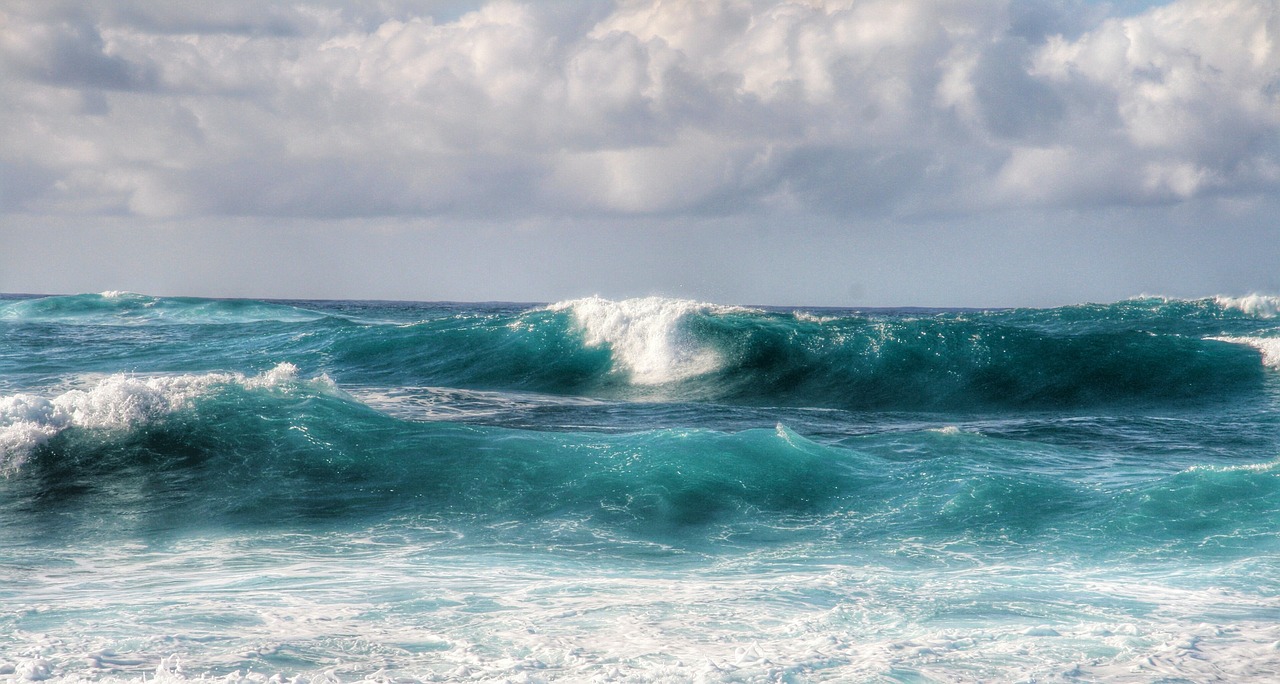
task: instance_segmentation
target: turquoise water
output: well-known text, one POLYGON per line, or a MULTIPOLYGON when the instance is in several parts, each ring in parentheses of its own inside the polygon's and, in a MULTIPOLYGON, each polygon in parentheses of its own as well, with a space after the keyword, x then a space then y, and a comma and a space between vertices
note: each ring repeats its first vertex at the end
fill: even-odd
POLYGON ((594 298, 544 305, 213 300, 106 294, 0 300, 0 681, 480 681, 572 682, 1274 681, 1280 673, 1280 300, 1268 298, 1148 299, 1037 310, 763 309, 654 298, 614 301, 594 298))

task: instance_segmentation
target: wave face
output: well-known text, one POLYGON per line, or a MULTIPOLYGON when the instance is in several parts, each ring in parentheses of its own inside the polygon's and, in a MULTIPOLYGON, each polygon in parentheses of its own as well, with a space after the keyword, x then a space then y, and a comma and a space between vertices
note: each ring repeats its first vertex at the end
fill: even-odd
MULTIPOLYGON (((1266 376, 1258 349, 1224 332, 1253 331, 1262 319, 1210 300, 1195 302, 1133 301, 1116 305, 1036 311, 956 312, 826 312, 766 311, 654 298, 616 302, 592 298, 538 308, 398 309, 375 313, 385 318, 360 318, 376 312, 330 312, 318 318, 279 324, 281 340, 265 334, 247 342, 264 364, 282 357, 321 367, 338 381, 387 386, 432 386, 651 401, 703 401, 756 405, 805 406, 865 410, 1049 409, 1204 399, 1258 391, 1266 376)), ((201 338, 204 330, 165 333, 201 338)))
POLYGON ((224 301, 107 294, 0 299, 0 602, 0 681, 284 680, 377 681, 960 681, 1095 680, 1273 681, 1280 669, 1276 557, 1280 555, 1280 331, 1272 298, 1142 299, 1039 310, 806 310, 750 308, 657 298, 618 301, 590 298, 547 305, 224 301))
POLYGON ((399 515, 445 518, 476 529, 517 520, 539 539, 572 544, 580 532, 698 547, 721 539, 728 529, 740 543, 771 534, 781 520, 805 537, 894 545, 901 538, 921 535, 1012 540, 1049 547, 1098 534, 1113 553, 1130 554, 1159 538, 1180 553, 1200 553, 1201 536, 1186 545, 1185 529, 1226 531, 1212 552, 1253 554, 1260 545, 1280 548, 1280 461, 1237 466, 1192 466, 1163 473, 1138 486, 1105 472, 1081 480, 1078 469, 1105 470, 1109 462, 1095 463, 1072 448, 1053 446, 1026 453, 1018 444, 952 426, 896 435, 863 435, 824 446, 782 425, 731 432, 696 428, 667 428, 608 434, 579 431, 536 431, 432 421, 406 421, 376 411, 338 391, 327 378, 299 380, 294 367, 284 364, 256 376, 232 373, 142 378, 115 375, 48 400, 19 394, 0 400, 0 450, 14 499, 5 513, 15 520, 32 500, 53 514, 61 534, 83 534, 74 521, 97 526, 105 514, 130 520, 123 532, 206 525, 257 526, 296 521, 308 525, 399 515))

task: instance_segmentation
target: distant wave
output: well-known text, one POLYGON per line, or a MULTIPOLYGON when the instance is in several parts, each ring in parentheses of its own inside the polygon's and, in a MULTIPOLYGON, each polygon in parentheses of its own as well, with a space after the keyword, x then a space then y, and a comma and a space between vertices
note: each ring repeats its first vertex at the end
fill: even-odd
POLYGON ((254 338, 272 358, 312 359, 344 382, 407 387, 431 386, 644 401, 707 401, 736 404, 823 407, 862 410, 936 410, 1037 409, 1204 400, 1256 389, 1279 364, 1268 317, 1276 298, 1139 299, 1047 309, 878 311, 752 309, 657 297, 616 301, 593 297, 532 308, 486 309, 464 314, 448 308, 413 320, 360 321, 332 310, 322 313, 280 303, 176 299, 121 294, 28 299, 0 302, 0 320, 75 325, 256 324, 254 338))
POLYGON ((1261 318, 1273 318, 1280 314, 1280 297, 1257 294, 1252 294, 1242 297, 1219 296, 1212 298, 1214 302, 1225 309, 1235 309, 1249 315, 1261 318))
MULTIPOLYGON (((646 396, 864 408, 930 409, 993 406, 1063 406, 1207 396, 1260 380, 1258 357, 1220 345, 1221 336, 1201 336, 1228 311, 1212 300, 1157 301, 1147 300, 1054 309, 975 312, 923 311, 911 316, 884 316, 874 311, 852 312, 764 311, 661 298, 615 301, 595 298, 556 303, 546 310, 573 314, 569 333, 579 333, 585 347, 610 352, 608 372, 646 396), (1170 334, 1153 333, 1148 322, 1171 327, 1170 334)), ((556 324, 527 315, 521 320, 527 333, 556 324)))
POLYGON ((26 298, 0 302, 0 320, 108 325, 175 324, 231 324, 261 321, 297 322, 320 319, 321 315, 295 306, 247 300, 158 297, 122 291, 106 291, 98 294, 26 298))
POLYGON ((719 316, 737 313, 759 313, 738 307, 729 307, 683 300, 652 297, 615 301, 592 297, 553 304, 548 309, 552 311, 567 311, 572 312, 577 328, 582 332, 585 344, 590 347, 607 347, 612 353, 615 366, 626 371, 632 382, 641 385, 658 385, 676 382, 719 370, 725 362, 719 349, 698 343, 695 332, 688 327, 688 321, 695 317, 719 316))

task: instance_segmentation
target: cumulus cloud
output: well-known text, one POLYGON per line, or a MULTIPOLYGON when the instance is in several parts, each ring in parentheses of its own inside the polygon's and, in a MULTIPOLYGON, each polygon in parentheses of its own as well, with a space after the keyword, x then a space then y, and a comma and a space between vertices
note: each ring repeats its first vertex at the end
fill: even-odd
POLYGON ((1270 0, 1179 0, 1131 16, 1109 17, 1095 6, 1060 0, 830 0, 735 0, 518 3, 412 2, 146 2, 90 3, 29 0, 0 10, 0 209, 13 213, 302 216, 453 215, 457 216, 690 214, 789 211, 858 215, 965 213, 995 208, 1165 203, 1210 195, 1272 195, 1280 187, 1280 7, 1270 0))

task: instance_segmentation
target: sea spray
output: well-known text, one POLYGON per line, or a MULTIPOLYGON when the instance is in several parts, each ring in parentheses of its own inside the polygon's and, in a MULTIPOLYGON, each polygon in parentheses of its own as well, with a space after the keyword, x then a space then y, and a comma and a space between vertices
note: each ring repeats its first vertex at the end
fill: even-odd
POLYGON ((696 316, 721 315, 745 310, 700 303, 654 297, 617 302, 595 297, 553 304, 548 310, 572 312, 576 326, 582 333, 584 343, 590 347, 607 346, 611 351, 616 369, 626 372, 630 381, 640 385, 658 385, 671 383, 719 370, 723 362, 717 349, 698 340, 696 333, 688 328, 688 321, 696 316))

